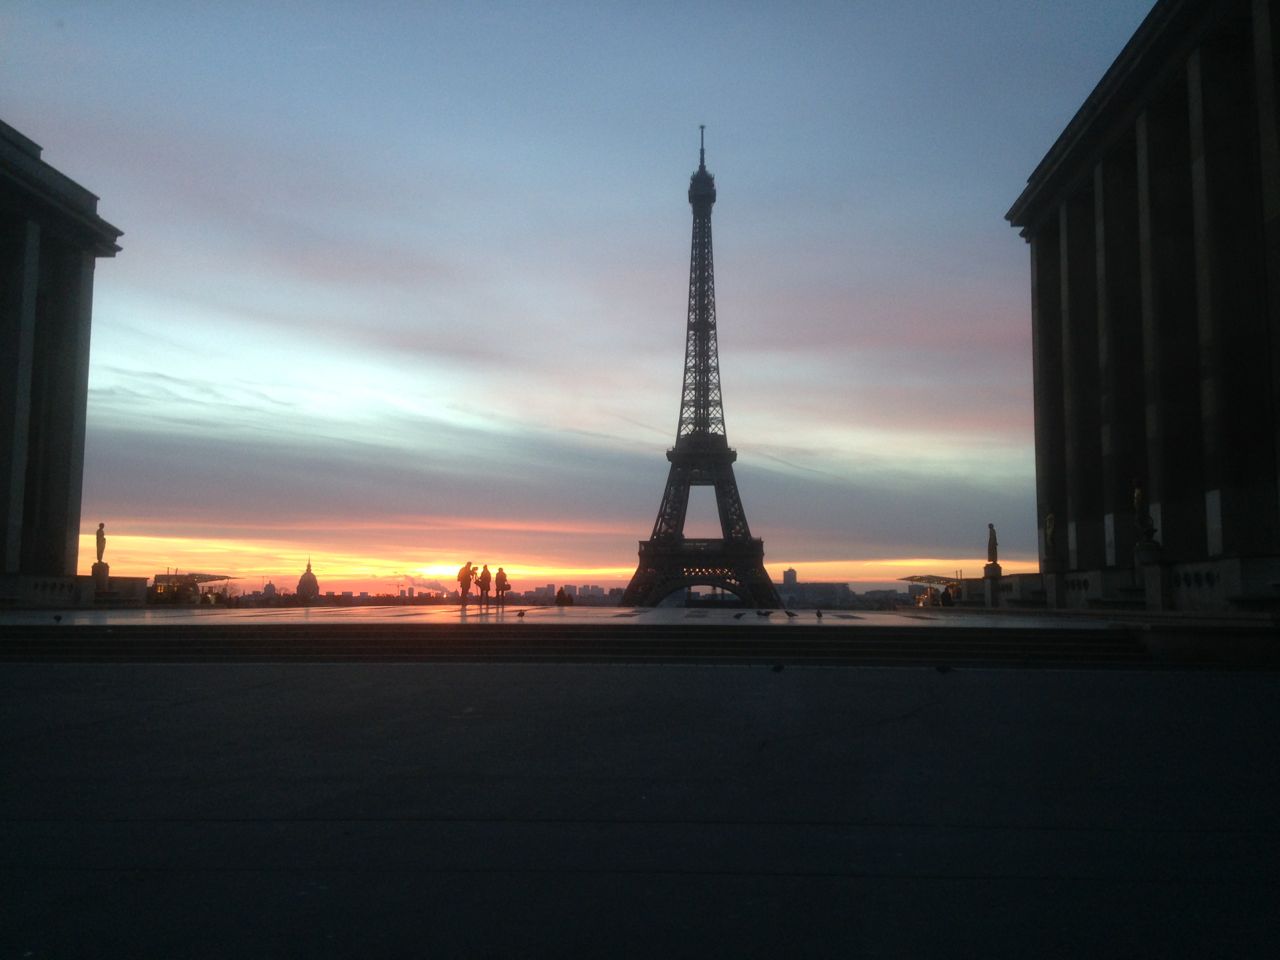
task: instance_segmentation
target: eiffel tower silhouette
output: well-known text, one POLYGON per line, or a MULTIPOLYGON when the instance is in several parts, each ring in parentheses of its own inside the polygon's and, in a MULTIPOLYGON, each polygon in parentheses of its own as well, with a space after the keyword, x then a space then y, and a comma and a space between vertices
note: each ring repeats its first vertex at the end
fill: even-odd
POLYGON ((639 542, 639 564, 621 601, 623 606, 654 606, 671 593, 696 585, 717 586, 736 595, 746 604, 761 607, 780 607, 779 595, 763 565, 763 540, 751 536, 732 468, 737 453, 727 445, 718 362, 711 222, 711 210, 716 198, 715 178, 705 169, 704 127, 700 127, 700 160, 698 169, 691 177, 688 195, 693 217, 684 380, 676 443, 666 454, 671 466, 665 490, 650 540, 639 542), (685 538, 684 527, 691 486, 714 486, 722 535, 719 539, 685 538))

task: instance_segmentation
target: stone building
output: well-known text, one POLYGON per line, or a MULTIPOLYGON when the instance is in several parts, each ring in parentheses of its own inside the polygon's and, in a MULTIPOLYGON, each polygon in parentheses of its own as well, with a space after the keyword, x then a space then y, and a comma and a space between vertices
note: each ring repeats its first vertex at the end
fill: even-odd
POLYGON ((41 159, 41 147, 0 121, 0 602, 46 605, 72 604, 93 598, 93 584, 86 578, 76 579, 80 519, 94 266, 96 258, 115 256, 120 231, 97 215, 97 198, 41 159))
POLYGON ((1276 80, 1280 0, 1159 0, 1033 173, 1006 217, 1030 243, 1037 492, 1041 568, 1047 600, 1055 607, 1143 601, 1150 608, 1217 609, 1273 603, 1280 595, 1280 489, 1277 483, 1280 415, 1280 170, 1276 80), (1134 481, 1144 488, 1135 512, 1134 481), (1155 533, 1142 535, 1144 513, 1155 533))

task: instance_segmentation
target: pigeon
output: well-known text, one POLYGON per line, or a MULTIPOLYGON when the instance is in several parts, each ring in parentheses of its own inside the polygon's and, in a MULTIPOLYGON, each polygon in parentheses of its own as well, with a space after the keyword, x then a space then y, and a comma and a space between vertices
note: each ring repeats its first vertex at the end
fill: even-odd
POLYGON ((798 615, 794 612, 789 610, 784 610, 784 612, 788 618, 794 618, 798 615))
POLYGON ((736 613, 732 616, 735 620, 740 619, 745 615, 745 610, 740 612, 736 613))
POLYGON ((522 619, 525 616, 525 612, 526 611, 522 610, 517 612, 516 616, 518 619, 522 619))
POLYGON ((55 622, 60 623, 63 616, 56 614, 53 617, 53 618, 55 622))
POLYGON ((815 611, 815 615, 817 619, 821 620, 823 617, 822 611, 819 609, 815 611))
POLYGON ((758 616, 765 617, 770 617, 773 611, 769 610, 757 610, 756 612, 758 616))

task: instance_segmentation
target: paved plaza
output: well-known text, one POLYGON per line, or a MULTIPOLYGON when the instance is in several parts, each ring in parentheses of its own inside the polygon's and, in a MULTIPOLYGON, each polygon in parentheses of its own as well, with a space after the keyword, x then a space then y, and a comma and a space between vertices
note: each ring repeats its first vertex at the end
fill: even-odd
POLYGON ((705 956, 1097 957, 1280 956, 1280 675, 1272 671, 1157 669, 1027 669, 699 664, 377 663, 31 663, 0 663, 0 957, 705 956))
POLYGON ((622 608, 615 606, 535 606, 520 604, 482 606, 478 605, 434 604, 237 608, 161 606, 132 609, 0 610, 0 628, 11 625, 47 625, 55 621, 62 626, 96 626, 235 625, 304 624, 388 626, 443 626, 529 623, 534 624, 594 625, 604 629, 625 625, 774 626, 782 628, 856 626, 879 627, 979 626, 992 629, 1043 628, 1066 623, 1086 629, 1102 629, 1124 617, 1088 617, 1040 612, 986 611, 980 609, 906 608, 892 611, 830 610, 762 611, 727 608, 622 608))

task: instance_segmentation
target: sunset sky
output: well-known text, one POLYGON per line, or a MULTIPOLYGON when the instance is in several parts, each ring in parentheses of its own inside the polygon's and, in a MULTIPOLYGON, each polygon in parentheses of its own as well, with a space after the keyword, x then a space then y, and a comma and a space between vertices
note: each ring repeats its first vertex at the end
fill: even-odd
MULTIPOLYGON (((703 122, 719 196, 713 215, 720 356, 727 429, 747 515, 775 580, 791 565, 803 580, 851 580, 857 590, 911 573, 981 572, 988 521, 997 525, 1005 570, 1035 569, 1028 248, 1002 218, 1035 166, 1150 8, 1151 0, 847 0, 841 3, 94 3, 19 0, 0 7, 0 117, 44 147, 47 161, 101 197, 99 212, 123 231, 121 255, 97 266, 80 567, 88 572, 96 523, 106 521, 113 575, 151 575, 171 566, 293 586, 309 554, 323 589, 391 590, 413 582, 446 581, 464 560, 505 565, 518 591, 543 583, 625 584, 656 515, 675 435, 683 359, 691 213, 685 194, 703 122)), ((713 497, 695 489, 687 533, 712 535, 713 497)))

